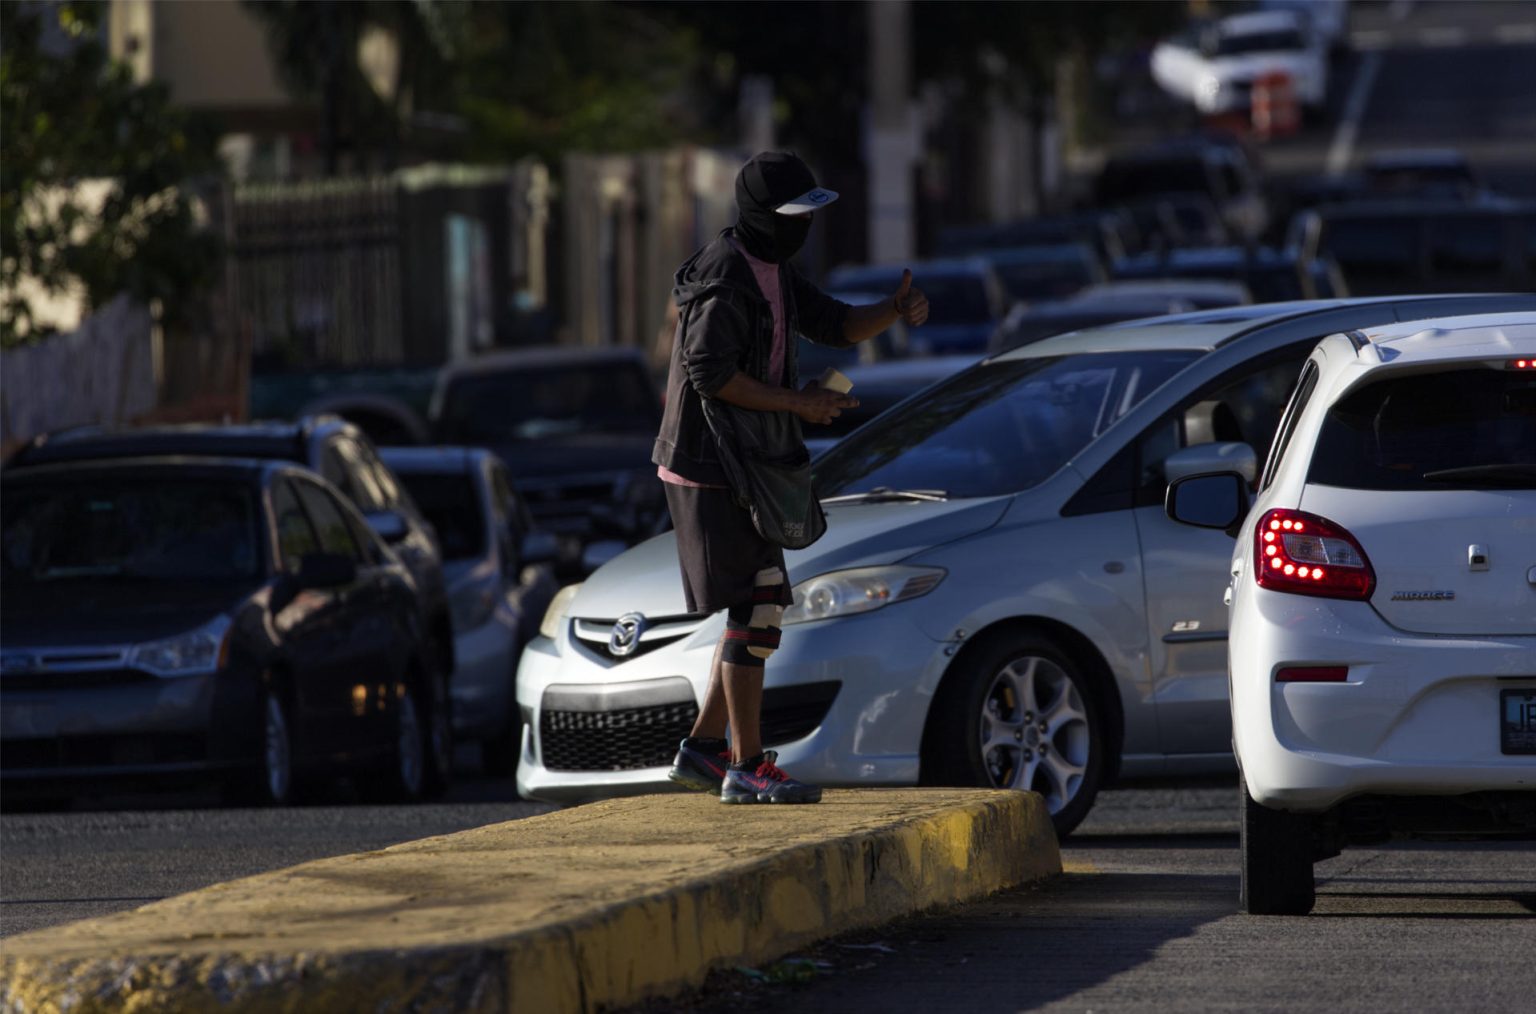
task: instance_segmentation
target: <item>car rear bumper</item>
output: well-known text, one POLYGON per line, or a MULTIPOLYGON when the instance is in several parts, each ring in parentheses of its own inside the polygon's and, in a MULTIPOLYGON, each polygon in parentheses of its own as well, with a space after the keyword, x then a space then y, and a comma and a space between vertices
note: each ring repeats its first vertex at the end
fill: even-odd
POLYGON ((1251 795, 1263 805, 1315 813, 1361 795, 1440 796, 1489 791, 1536 790, 1536 755, 1501 752, 1501 693, 1505 690, 1536 690, 1536 636, 1415 636, 1388 626, 1367 604, 1264 592, 1254 594, 1261 621, 1244 624, 1242 609, 1235 614, 1231 642, 1234 745, 1251 795), (1346 666, 1344 682, 1276 682, 1278 669, 1301 666, 1346 666))
MULTIPOLYGON (((779 752, 779 764, 800 780, 823 785, 908 785, 917 783, 922 731, 933 692, 948 660, 945 643, 931 640, 914 625, 873 614, 787 627, 781 647, 766 669, 763 720, 765 745, 779 752)), ((724 620, 716 615, 683 641, 622 665, 604 666, 582 648, 538 638, 525 649, 518 671, 518 698, 525 724, 518 776, 519 793, 525 797, 560 802, 670 790, 667 774, 677 740, 687 734, 705 692, 710 664, 724 620), (634 721, 655 719, 669 730, 646 750, 632 755, 643 765, 615 770, 568 770, 546 761, 554 751, 544 740, 554 724, 544 702, 603 689, 637 695, 624 702, 642 702, 653 711, 631 713, 634 721)), ((586 736, 628 735, 595 727, 586 736)))

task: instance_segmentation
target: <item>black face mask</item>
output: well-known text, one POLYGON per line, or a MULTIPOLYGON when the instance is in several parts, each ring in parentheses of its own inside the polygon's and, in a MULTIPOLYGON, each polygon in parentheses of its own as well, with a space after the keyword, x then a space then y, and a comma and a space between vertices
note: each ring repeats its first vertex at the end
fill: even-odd
POLYGON ((785 216, 772 211, 753 208, 741 209, 735 231, 736 236, 748 253, 761 260, 777 263, 789 260, 800 250, 806 241, 811 224, 811 217, 785 216))

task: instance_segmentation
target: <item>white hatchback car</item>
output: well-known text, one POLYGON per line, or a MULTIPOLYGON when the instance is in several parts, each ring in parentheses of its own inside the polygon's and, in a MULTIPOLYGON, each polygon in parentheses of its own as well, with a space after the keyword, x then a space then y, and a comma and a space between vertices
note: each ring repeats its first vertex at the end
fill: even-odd
POLYGON ((1405 323, 1326 337, 1311 354, 1284 415, 1251 509, 1244 480, 1235 472, 1188 477, 1171 484, 1166 508, 1173 519, 1237 534, 1231 566, 1229 672, 1234 748, 1242 775, 1242 904, 1249 913, 1303 914, 1314 906, 1313 863, 1346 847, 1396 836, 1536 836, 1536 313, 1513 313, 1405 323))

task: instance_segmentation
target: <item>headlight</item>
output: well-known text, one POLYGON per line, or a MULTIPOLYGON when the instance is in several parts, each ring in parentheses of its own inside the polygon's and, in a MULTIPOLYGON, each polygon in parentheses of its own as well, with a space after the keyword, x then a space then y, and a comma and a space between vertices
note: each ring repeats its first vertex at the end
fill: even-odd
POLYGON ((569 606, 581 587, 580 583, 566 586, 560 589, 553 598, 541 622, 539 630, 541 635, 552 640, 557 640, 569 606))
POLYGON ((233 625, 227 616, 220 615, 201 628, 172 637, 135 646, 129 653, 128 666, 162 677, 175 677, 208 674, 218 671, 228 660, 229 635, 233 625))
POLYGON ((1197 101, 1199 105, 1208 107, 1215 104, 1222 89, 1222 82, 1213 75, 1208 75, 1200 79, 1197 89, 1197 101))
POLYGON ((794 603, 785 610, 781 623, 785 626, 794 624, 876 610, 894 602, 915 598, 930 592, 943 580, 947 572, 940 568, 900 566, 893 565, 852 569, 823 574, 796 585, 793 590, 794 603))
POLYGON ((473 569, 454 585, 449 594, 452 625, 455 632, 466 632, 482 626, 493 614, 502 590, 500 573, 493 561, 484 561, 473 569))

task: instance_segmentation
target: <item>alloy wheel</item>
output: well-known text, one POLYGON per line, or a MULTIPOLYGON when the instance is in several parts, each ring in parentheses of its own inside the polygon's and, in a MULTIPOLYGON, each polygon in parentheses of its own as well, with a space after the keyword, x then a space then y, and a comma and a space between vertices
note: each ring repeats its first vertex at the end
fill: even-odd
POLYGON ((978 724, 982 761, 994 787, 1032 790, 1042 794, 1052 815, 1066 807, 1082 788, 1090 759, 1091 731, 1088 713, 1078 687, 1068 674, 1051 659, 1030 655, 1008 662, 996 673, 986 691, 978 724))
POLYGON ((398 737, 396 751, 397 775, 402 788, 413 797, 421 792, 424 776, 424 761, 423 738, 413 692, 408 688, 397 700, 398 718, 398 737))
POLYGON ((268 695, 266 701, 264 739, 264 770, 267 795, 270 800, 280 803, 288 800, 292 781, 292 750, 286 719, 281 702, 276 696, 268 695))

